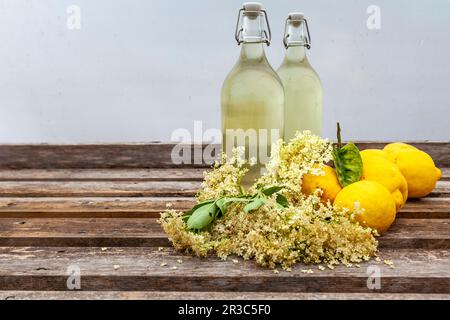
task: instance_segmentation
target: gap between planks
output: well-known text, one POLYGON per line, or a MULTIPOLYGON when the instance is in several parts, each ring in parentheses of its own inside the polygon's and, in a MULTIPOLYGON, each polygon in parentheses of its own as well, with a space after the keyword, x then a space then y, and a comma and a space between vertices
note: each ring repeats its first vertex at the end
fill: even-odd
POLYGON ((234 291, 267 292, 361 292, 365 293, 374 292, 367 288, 367 266, 378 266, 381 277, 381 288, 378 293, 450 293, 450 270, 448 266, 450 255, 449 250, 379 250, 381 259, 392 260, 396 268, 391 268, 382 262, 370 261, 366 263, 361 263, 359 268, 339 266, 321 271, 315 266, 298 264, 293 267, 291 272, 281 270, 275 275, 271 270, 257 266, 254 261, 245 261, 239 258, 223 261, 215 257, 201 259, 193 256, 180 253, 171 248, 160 250, 156 248, 79 248, 47 248, 43 247, 27 248, 3 247, 0 251, 0 290, 66 290, 67 268, 75 265, 80 268, 82 289, 88 291, 116 290, 121 291, 163 291, 226 292, 234 291), (311 269, 315 272, 309 275, 301 270, 311 269))

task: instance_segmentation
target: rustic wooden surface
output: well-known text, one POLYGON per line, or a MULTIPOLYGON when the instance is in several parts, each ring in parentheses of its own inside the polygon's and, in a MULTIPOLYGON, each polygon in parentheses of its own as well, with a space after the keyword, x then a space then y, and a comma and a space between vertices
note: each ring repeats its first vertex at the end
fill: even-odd
MULTIPOLYGON (((443 170, 443 177, 429 197, 408 202, 389 232, 379 238, 381 262, 373 261, 350 268, 341 266, 323 271, 314 266, 297 265, 291 272, 279 270, 279 275, 257 266, 254 262, 231 258, 224 262, 214 257, 201 259, 175 251, 156 220, 168 202, 176 209, 185 210, 193 206, 195 193, 200 184, 205 165, 185 166, 172 166, 170 159, 171 144, 152 144, 59 146, 41 145, 0 145, 0 299, 222 299, 450 299, 450 169, 450 143, 415 143, 421 148, 429 152, 443 170), (80 267, 82 291, 69 291, 65 285, 68 277, 67 268, 75 265, 80 267), (381 290, 367 289, 367 266, 379 266, 381 274, 381 290), (384 259, 393 260, 395 269, 383 263, 384 259), (304 269, 312 269, 314 274, 303 273, 304 269)), ((358 143, 363 148, 382 147, 382 143, 358 143)))
POLYGON ((11 291, 0 291, 0 300, 14 300, 18 299, 27 300, 41 300, 45 299, 62 300, 72 299, 73 300, 98 300, 102 299, 117 300, 145 300, 149 299, 154 300, 187 300, 191 299, 202 300, 293 300, 344 300, 348 299, 353 300, 421 300, 425 299, 442 300, 449 300, 449 294, 403 294, 363 293, 323 293, 273 292, 198 292, 189 291, 187 292, 175 291, 103 291, 100 295, 98 291, 17 291, 9 290, 11 291))
MULTIPOLYGON (((61 145, 35 144, 31 145, 0 145, 0 168, 15 169, 52 169, 59 168, 69 169, 73 168, 77 169, 81 168, 86 169, 92 168, 96 169, 127 168, 173 168, 173 163, 171 157, 174 143, 167 143, 155 142, 150 144, 137 143, 129 144, 95 144, 61 145)), ((440 167, 450 167, 450 141, 445 142, 408 142, 411 144, 429 153, 440 167)), ((189 168, 196 167, 206 167, 201 163, 195 163, 194 155, 202 154, 207 145, 193 145, 186 148, 191 150, 191 163, 180 166, 189 168)), ((382 148, 387 143, 379 142, 356 142, 361 149, 374 148, 382 148)))

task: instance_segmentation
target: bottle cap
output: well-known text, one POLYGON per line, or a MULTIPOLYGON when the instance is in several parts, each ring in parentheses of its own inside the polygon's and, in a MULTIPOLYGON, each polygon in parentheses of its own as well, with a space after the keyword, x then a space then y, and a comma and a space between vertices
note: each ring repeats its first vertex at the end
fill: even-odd
POLYGON ((246 2, 244 3, 243 4, 243 8, 245 11, 249 11, 258 12, 262 10, 262 4, 258 2, 246 2))
POLYGON ((292 12, 288 14, 288 19, 292 20, 293 21, 303 21, 304 19, 304 13, 300 12, 292 12))
MULTIPOLYGON (((266 11, 262 8, 262 4, 259 2, 244 2, 242 7, 239 11, 238 16, 238 20, 236 25, 235 38, 239 46, 243 42, 244 42, 242 34, 244 30, 241 24, 242 16, 251 20, 255 20, 260 17, 265 20, 261 23, 265 23, 265 26, 261 26, 258 30, 259 34, 254 39, 265 43, 270 46, 271 38, 271 31, 266 11)), ((249 37, 247 34, 247 41, 249 37)))
POLYGON ((254 19, 257 18, 262 10, 262 4, 258 2, 244 2, 242 10, 243 10, 243 14, 250 18, 250 19, 254 19))

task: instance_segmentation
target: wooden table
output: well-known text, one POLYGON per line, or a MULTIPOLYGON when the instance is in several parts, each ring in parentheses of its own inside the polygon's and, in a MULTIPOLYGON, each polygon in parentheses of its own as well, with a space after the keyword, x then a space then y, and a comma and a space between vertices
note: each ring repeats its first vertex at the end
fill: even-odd
MULTIPOLYGON (((436 189, 428 198, 409 202, 399 214, 395 223, 388 233, 379 239, 381 258, 394 261, 395 269, 382 262, 371 261, 356 268, 338 267, 321 271, 316 267, 298 265, 290 272, 282 271, 278 274, 259 267, 253 261, 221 261, 214 257, 200 259, 174 250, 156 220, 168 201, 177 209, 184 210, 194 205, 193 197, 201 181, 205 165, 174 167, 169 156, 173 145, 159 143, 118 145, 0 145, 0 299, 57 298, 83 299, 87 298, 154 299, 178 298, 217 299, 275 298, 296 299, 369 299, 450 298, 450 149, 450 143, 414 143, 419 147, 429 152, 443 170, 443 176, 436 189), (381 273, 381 289, 371 290, 367 288, 368 266, 378 266, 381 273), (81 291, 68 291, 67 282, 70 271, 79 268, 81 275, 81 291), (310 268, 315 271, 311 275, 301 271, 310 268)), ((382 147, 383 143, 359 143, 361 148, 382 147)))

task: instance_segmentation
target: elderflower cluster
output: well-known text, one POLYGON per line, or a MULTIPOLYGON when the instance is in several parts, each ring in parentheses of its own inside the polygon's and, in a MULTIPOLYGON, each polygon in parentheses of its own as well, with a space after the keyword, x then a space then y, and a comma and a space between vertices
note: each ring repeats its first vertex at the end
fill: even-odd
POLYGON ((197 195, 197 200, 200 202, 205 200, 214 199, 224 196, 233 196, 241 194, 241 180, 245 175, 248 172, 247 163, 244 157, 245 151, 244 147, 239 147, 234 149, 230 158, 227 158, 226 154, 223 153, 220 160, 215 163, 212 171, 206 172, 204 174, 204 180, 202 183, 201 188, 197 195))
POLYGON ((270 161, 266 166, 267 172, 257 182, 255 186, 279 184, 284 186, 288 191, 288 199, 295 202, 302 197, 302 178, 305 174, 322 175, 324 174, 323 168, 324 164, 332 160, 332 143, 315 135, 312 135, 310 131, 297 132, 296 136, 289 143, 279 140, 275 146, 270 161))
MULTIPOLYGON (((274 198, 269 198, 266 204, 251 213, 246 213, 243 208, 245 204, 239 203, 232 203, 228 206, 226 214, 217 220, 207 229, 197 233, 187 230, 182 211, 168 210, 162 213, 160 221, 175 248, 188 251, 203 257, 209 254, 215 254, 224 259, 230 255, 236 255, 248 259, 253 259, 260 265, 275 268, 280 265, 287 270, 296 263, 336 265, 342 263, 347 266, 368 260, 377 253, 377 243, 373 230, 362 226, 352 219, 347 210, 322 203, 318 193, 307 197, 301 193, 301 179, 304 174, 321 174, 324 164, 331 159, 331 143, 307 132, 298 134, 289 144, 279 142, 273 153, 265 175, 258 180, 249 192, 254 192, 263 186, 280 185, 285 186, 284 195, 289 199, 290 205, 287 209, 280 207, 274 198)), ((215 165, 213 171, 206 173, 204 182, 198 194, 198 201, 213 199, 223 196, 234 196, 240 193, 240 181, 247 171, 244 160, 239 160, 243 150, 236 150, 231 158, 222 157, 222 162, 215 165)))

